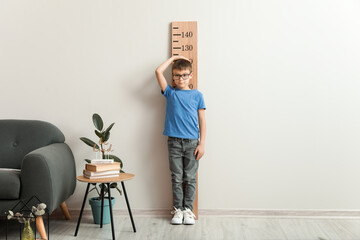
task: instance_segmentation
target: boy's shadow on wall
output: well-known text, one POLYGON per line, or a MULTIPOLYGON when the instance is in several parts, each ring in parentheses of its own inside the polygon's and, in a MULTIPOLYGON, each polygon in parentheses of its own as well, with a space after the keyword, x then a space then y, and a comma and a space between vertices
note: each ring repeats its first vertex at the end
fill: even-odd
MULTIPOLYGON (((128 92, 132 95, 134 99, 140 102, 134 103, 134 112, 136 115, 143 116, 143 119, 137 119, 136 129, 133 133, 134 140, 133 144, 138 146, 139 152, 135 153, 141 158, 137 168, 136 178, 141 179, 140 181, 144 183, 141 188, 141 196, 148 196, 146 200, 148 203, 150 210, 168 210, 172 208, 171 173, 170 175, 167 145, 167 137, 163 134, 166 111, 166 99, 162 94, 157 82, 153 66, 145 81, 133 81, 125 82, 126 86, 121 86, 129 90, 128 92), (145 114, 141 111, 146 109, 145 114)), ((164 74, 167 79, 172 75, 168 68, 164 74)), ((134 78, 133 74, 130 79, 134 78)))
MULTIPOLYGON (((135 79, 132 81, 121 82, 126 85, 124 89, 129 89, 128 93, 135 97, 134 99, 139 101, 134 106, 140 105, 139 109, 135 109, 136 114, 142 116, 141 111, 146 108, 146 116, 143 116, 143 119, 136 119, 137 123, 136 129, 133 133, 134 137, 133 145, 138 146, 139 152, 137 153, 140 158, 140 167, 137 167, 137 178, 144 184, 136 191, 143 191, 140 196, 148 196, 146 200, 148 203, 149 210, 167 210, 172 209, 172 197, 171 176, 169 167, 167 141, 167 137, 162 134, 164 127, 166 111, 166 100, 161 91, 156 79, 155 72, 157 65, 153 65, 153 58, 149 59, 148 69, 142 69, 146 73, 147 79, 143 78, 144 74, 137 72, 124 79, 135 79), (142 82, 137 79, 144 79, 142 82)), ((172 79, 172 73, 170 66, 164 72, 165 79, 172 79)), ((171 52, 171 24, 169 24, 169 52, 171 52)), ((172 82, 167 82, 171 86, 172 82)))

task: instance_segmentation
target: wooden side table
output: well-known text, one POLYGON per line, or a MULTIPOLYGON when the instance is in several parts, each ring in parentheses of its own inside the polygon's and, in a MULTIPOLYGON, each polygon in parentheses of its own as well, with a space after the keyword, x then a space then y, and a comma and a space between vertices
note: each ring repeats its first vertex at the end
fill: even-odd
MULTIPOLYGON (((88 183, 80 213, 76 229, 75 234, 74 236, 78 236, 77 235, 81 220, 84 207, 87 197, 89 190, 90 184, 95 183, 101 183, 106 184, 109 190, 108 191, 109 202, 110 212, 111 223, 112 233, 113 240, 115 240, 114 228, 113 217, 111 202, 111 196, 110 183, 117 182, 121 182, 123 190, 127 205, 128 210, 130 217, 132 223, 133 231, 136 232, 135 224, 133 218, 130 207, 125 187, 124 182, 125 181, 134 178, 134 174, 126 173, 120 173, 118 177, 107 178, 95 179, 90 179, 86 178, 83 176, 78 176, 77 179, 78 181, 88 183)), ((101 213, 100 228, 102 228, 103 222, 103 212, 104 198, 102 199, 101 208, 101 213)), ((103 194, 104 192, 103 186, 101 190, 103 194)))

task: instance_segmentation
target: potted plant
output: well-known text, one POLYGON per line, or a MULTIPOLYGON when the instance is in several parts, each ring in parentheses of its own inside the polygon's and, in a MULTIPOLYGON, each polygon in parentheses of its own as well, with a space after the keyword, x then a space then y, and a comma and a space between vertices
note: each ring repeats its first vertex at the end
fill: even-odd
POLYGON ((45 214, 46 204, 42 203, 41 203, 36 206, 32 206, 32 208, 28 213, 28 214, 18 212, 14 214, 14 212, 10 210, 7 213, 7 219, 17 219, 19 223, 23 224, 24 226, 22 231, 21 238, 23 240, 33 240, 35 239, 35 235, 30 223, 30 222, 34 222, 36 218, 45 214))
MULTIPOLYGON (((121 169, 123 168, 123 164, 120 158, 114 155, 110 154, 112 145, 106 149, 110 135, 110 131, 115 123, 113 123, 105 129, 104 126, 103 121, 99 114, 94 113, 92 117, 93 123, 95 127, 95 134, 99 139, 98 144, 91 140, 85 137, 82 137, 79 139, 92 148, 94 152, 100 153, 103 159, 113 159, 115 162, 119 162, 121 168, 120 172, 125 172, 121 169)), ((89 192, 96 190, 98 196, 89 199, 89 203, 91 206, 95 225, 96 224, 100 224, 101 212, 101 202, 105 195, 107 194, 109 190, 106 184, 98 184, 98 186, 94 183, 92 188, 89 192), (101 187, 105 188, 104 189, 104 194, 101 193, 101 187)), ((109 208, 108 201, 104 201, 103 216, 103 224, 107 224, 110 223, 109 208)), ((109 188, 113 188, 117 189, 121 196, 122 192, 118 187, 117 183, 111 183, 109 188)), ((112 197, 111 202, 112 206, 114 205, 115 201, 114 197, 112 197)), ((90 159, 85 159, 86 162, 90 163, 90 159)), ((109 197, 105 197, 107 199, 109 197)))

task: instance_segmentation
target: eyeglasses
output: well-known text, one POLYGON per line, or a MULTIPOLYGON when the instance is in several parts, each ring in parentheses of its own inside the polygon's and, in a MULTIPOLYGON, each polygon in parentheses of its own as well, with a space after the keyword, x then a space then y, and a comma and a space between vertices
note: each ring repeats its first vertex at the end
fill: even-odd
POLYGON ((181 77, 183 80, 187 80, 191 74, 192 73, 188 74, 183 74, 181 75, 177 74, 173 74, 174 81, 175 80, 180 80, 181 77))

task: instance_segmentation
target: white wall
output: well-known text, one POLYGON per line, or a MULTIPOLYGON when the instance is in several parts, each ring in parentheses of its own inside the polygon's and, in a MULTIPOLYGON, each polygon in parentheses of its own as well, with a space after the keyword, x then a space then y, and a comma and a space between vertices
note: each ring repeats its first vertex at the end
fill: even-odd
MULTIPOLYGON (((97 1, 89 0, 67 1, 14 1, 0 1, 0 44, 1 118, 39 119, 52 122, 63 131, 76 158, 77 172, 80 176, 84 165, 84 159, 92 156, 91 150, 78 139, 82 136, 93 137, 92 113, 99 112, 107 125, 116 121, 111 138, 116 153, 124 160, 125 170, 136 175, 135 179, 126 184, 133 209, 166 209, 171 207, 171 189, 167 158, 166 137, 162 136, 166 100, 161 96, 154 74, 155 68, 170 56, 170 22, 175 21, 198 21, 199 35, 199 88, 205 96, 208 131, 206 154, 200 163, 199 204, 201 209, 360 209, 359 173, 360 165, 360 94, 359 68, 360 58, 360 3, 354 0, 289 1, 285 0, 264 1, 204 1, 160 1, 97 1)), ((68 202, 69 209, 79 209, 86 185, 78 182, 75 194, 68 202)), ((125 209, 123 198, 118 198, 116 209, 125 209)))

